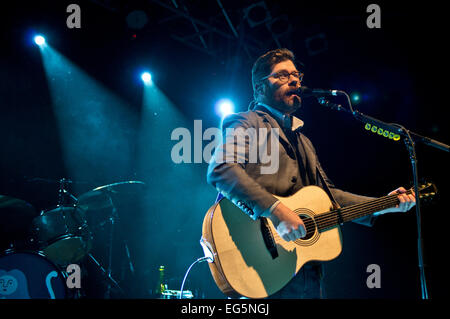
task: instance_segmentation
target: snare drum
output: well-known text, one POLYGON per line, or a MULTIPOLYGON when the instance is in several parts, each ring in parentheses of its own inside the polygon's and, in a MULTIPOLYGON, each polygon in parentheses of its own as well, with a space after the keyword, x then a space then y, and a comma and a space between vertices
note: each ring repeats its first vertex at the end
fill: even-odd
POLYGON ((41 212, 40 216, 33 219, 33 230, 37 238, 39 244, 39 248, 47 258, 59 265, 66 265, 79 262, 88 254, 92 246, 91 235, 87 223, 84 210, 78 207, 66 207, 60 206, 53 209, 41 212))
POLYGON ((57 267, 57 266, 40 254, 35 252, 20 252, 8 251, 0 255, 0 299, 64 299, 67 295, 67 289, 65 276, 57 267))

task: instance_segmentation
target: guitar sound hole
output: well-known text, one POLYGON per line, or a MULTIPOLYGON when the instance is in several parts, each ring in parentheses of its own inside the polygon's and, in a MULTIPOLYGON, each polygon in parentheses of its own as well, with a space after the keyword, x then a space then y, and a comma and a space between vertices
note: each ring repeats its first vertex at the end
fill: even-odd
POLYGON ((299 216, 302 220, 304 222, 305 226, 307 232, 305 237, 301 238, 301 240, 307 240, 313 237, 316 231, 316 227, 314 219, 309 216, 300 214, 299 216))

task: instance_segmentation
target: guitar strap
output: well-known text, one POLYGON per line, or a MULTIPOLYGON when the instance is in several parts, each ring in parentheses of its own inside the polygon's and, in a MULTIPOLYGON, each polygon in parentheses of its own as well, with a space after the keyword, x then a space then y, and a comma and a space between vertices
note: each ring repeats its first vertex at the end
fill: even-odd
POLYGON ((336 207, 338 209, 341 207, 335 199, 330 189, 329 188, 328 183, 326 183, 325 179, 322 173, 321 172, 320 168, 317 166, 316 165, 316 170, 317 170, 319 177, 320 175, 321 183, 323 184, 323 188, 328 195, 329 196, 336 207))
POLYGON ((217 203, 224 197, 222 193, 220 192, 218 192, 215 202, 216 203, 217 203))

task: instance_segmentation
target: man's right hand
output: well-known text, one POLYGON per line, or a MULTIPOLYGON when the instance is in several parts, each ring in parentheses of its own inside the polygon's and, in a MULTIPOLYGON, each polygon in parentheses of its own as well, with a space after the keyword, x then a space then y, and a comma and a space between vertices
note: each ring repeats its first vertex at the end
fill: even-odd
POLYGON ((301 218, 290 209, 282 203, 279 203, 268 218, 272 221, 273 224, 281 238, 287 241, 292 241, 306 236, 306 231, 305 226, 301 218))

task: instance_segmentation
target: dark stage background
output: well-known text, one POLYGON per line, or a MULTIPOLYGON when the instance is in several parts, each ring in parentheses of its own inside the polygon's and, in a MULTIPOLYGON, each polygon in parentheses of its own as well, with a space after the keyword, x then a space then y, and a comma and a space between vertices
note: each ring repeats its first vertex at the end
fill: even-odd
MULTIPOLYGON (((259 55, 278 46, 290 48, 306 66, 304 84, 309 87, 340 89, 361 97, 353 106, 364 113, 388 122, 398 123, 420 134, 449 144, 446 92, 441 84, 446 78, 448 52, 444 30, 443 8, 438 3, 380 2, 382 29, 369 29, 366 24, 368 2, 320 1, 264 1, 272 19, 252 27, 245 15, 245 9, 259 1, 221 1, 237 34, 232 30, 216 1, 79 1, 81 12, 81 29, 69 29, 66 25, 68 1, 25 1, 2 8, 1 22, 0 79, 0 131, 1 135, 0 194, 28 201, 38 212, 57 205, 59 178, 71 179, 69 189, 76 197, 101 185, 130 180, 144 181, 147 187, 117 199, 119 219, 114 234, 112 274, 126 291, 125 295, 113 293, 114 298, 150 298, 158 283, 158 267, 165 265, 165 280, 170 289, 179 289, 187 267, 202 254, 199 242, 204 214, 214 202, 217 192, 206 183, 206 163, 175 164, 170 157, 172 147, 171 132, 179 126, 193 131, 194 120, 202 120, 203 129, 220 126, 220 119, 213 107, 217 100, 226 96, 234 101, 236 111, 245 111, 252 95, 250 66, 259 55), (145 96, 139 72, 150 69, 157 94, 145 96), (44 34, 55 55, 45 56, 32 41, 35 32, 44 34), (123 242, 128 244, 134 273, 130 269, 123 242), (129 14, 136 10, 145 13, 145 18, 129 14), (275 17, 283 24, 275 25, 275 17)), ((343 255, 325 265, 326 290, 328 298, 420 298, 416 242, 416 216, 413 212, 382 216, 372 229, 354 223, 343 226, 343 255), (377 263, 381 268, 381 289, 368 289, 366 267, 377 263)), ((395 142, 366 131, 363 124, 344 114, 322 108, 313 101, 307 101, 297 115, 305 121, 304 133, 313 141, 327 175, 342 189, 370 196, 381 196, 400 186, 411 187, 411 166, 404 142, 395 142)), ((436 299, 448 296, 445 254, 447 241, 445 232, 448 221, 448 153, 418 144, 417 149, 419 177, 435 183, 441 193, 434 203, 423 207, 423 230, 427 278, 431 297, 436 299)), ((192 268, 185 287, 193 292, 196 298, 224 298, 212 279, 206 262, 192 268)), ((107 212, 89 212, 95 234, 92 252, 105 267, 107 261, 108 226, 101 226, 107 212)), ((103 298, 106 289, 98 270, 86 261, 83 283, 87 297, 103 298)))

